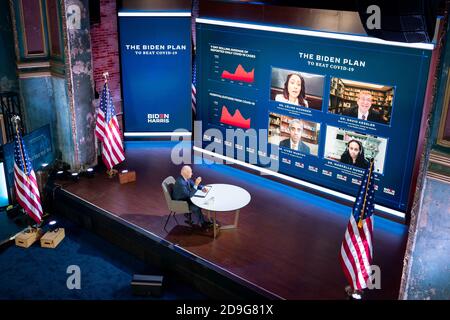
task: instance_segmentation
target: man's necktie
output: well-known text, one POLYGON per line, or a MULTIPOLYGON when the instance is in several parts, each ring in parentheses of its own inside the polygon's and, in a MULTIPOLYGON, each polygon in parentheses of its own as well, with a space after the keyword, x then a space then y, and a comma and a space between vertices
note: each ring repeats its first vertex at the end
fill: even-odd
POLYGON ((366 120, 366 116, 364 115, 362 115, 362 120, 366 120))

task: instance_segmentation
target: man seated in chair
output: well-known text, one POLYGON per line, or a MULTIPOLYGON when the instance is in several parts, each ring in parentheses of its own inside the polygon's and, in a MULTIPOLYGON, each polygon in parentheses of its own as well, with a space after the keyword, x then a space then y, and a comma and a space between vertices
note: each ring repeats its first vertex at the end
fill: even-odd
POLYGON ((187 166, 183 166, 180 173, 182 175, 177 178, 173 188, 172 196, 173 200, 181 200, 189 202, 189 209, 190 211, 187 215, 189 225, 192 224, 191 213, 194 213, 198 220, 198 224, 205 228, 212 226, 211 222, 205 220, 205 219, 200 208, 193 204, 190 199, 199 189, 205 191, 204 186, 200 184, 201 182, 201 177, 197 177, 195 182, 191 179, 193 174, 191 167, 186 165, 187 166))

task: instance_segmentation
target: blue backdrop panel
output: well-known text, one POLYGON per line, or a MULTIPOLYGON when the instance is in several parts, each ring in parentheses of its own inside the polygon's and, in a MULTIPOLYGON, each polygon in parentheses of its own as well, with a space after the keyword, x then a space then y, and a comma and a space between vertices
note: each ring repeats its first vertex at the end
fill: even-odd
POLYGON ((191 131, 191 18, 187 17, 119 16, 120 46, 123 104, 125 132, 170 132, 180 128, 191 131))
MULTIPOLYGON (((35 172, 41 169, 43 163, 51 164, 55 159, 55 154, 51 138, 50 125, 46 125, 39 128, 24 136, 23 139, 34 170, 35 172)), ((5 160, 5 171, 7 184, 10 191, 13 189, 14 183, 14 142, 10 142, 10 143, 3 145, 4 156, 5 160)))
MULTIPOLYGON (((355 137, 363 141, 367 159, 375 155, 376 203, 400 211, 406 210, 417 143, 431 54, 432 50, 326 38, 218 25, 207 23, 197 23, 198 120, 202 120, 202 147, 207 148, 211 143, 204 134, 206 130, 213 128, 221 130, 224 136, 226 129, 255 129, 257 137, 261 136, 260 129, 267 130, 269 139, 264 148, 269 151, 274 139, 286 138, 288 134, 278 122, 295 118, 306 120, 309 134, 303 137, 310 147, 311 155, 278 147, 278 172, 354 196, 357 192, 364 170, 359 167, 342 163, 340 157, 348 141, 355 137), (363 121, 339 113, 356 105, 356 97, 349 97, 356 86, 357 90, 386 91, 383 97, 373 96, 373 105, 380 104, 380 111, 387 112, 383 121, 363 121), (293 72, 302 74, 306 83, 306 91, 309 107, 276 101, 275 97, 282 92, 283 79, 293 72), (336 93, 336 86, 345 87, 345 93, 336 93)), ((238 150, 245 150, 246 161, 250 160, 250 152, 254 155, 258 151, 237 145, 237 141, 228 141, 224 138, 226 145, 233 145, 235 158, 238 150)), ((258 154, 258 165, 262 165, 264 154, 258 154)))

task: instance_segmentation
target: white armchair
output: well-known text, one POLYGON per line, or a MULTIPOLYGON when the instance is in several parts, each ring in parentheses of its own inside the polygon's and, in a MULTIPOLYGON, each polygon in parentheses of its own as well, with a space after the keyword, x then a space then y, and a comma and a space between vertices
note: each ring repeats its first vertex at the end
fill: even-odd
POLYGON ((168 208, 170 212, 165 223, 164 228, 167 233, 166 227, 171 216, 173 216, 177 224, 178 224, 175 214, 180 213, 189 213, 189 205, 187 201, 173 200, 172 197, 172 193, 173 187, 175 183, 175 179, 171 176, 168 176, 162 183, 162 187, 164 195, 168 208))

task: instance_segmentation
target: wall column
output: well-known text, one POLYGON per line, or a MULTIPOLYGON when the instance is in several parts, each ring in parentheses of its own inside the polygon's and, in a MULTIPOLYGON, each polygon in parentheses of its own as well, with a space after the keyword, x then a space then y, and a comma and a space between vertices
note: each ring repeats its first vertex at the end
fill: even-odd
POLYGON ((42 126, 49 124, 51 129, 53 144, 57 158, 69 164, 72 170, 78 170, 96 163, 96 153, 94 133, 95 119, 95 108, 92 103, 93 99, 93 78, 92 71, 89 9, 88 0, 37 0, 33 1, 19 0, 9 0, 15 44, 17 70, 24 118, 22 122, 26 132, 30 132, 42 126))
POLYGON ((66 65, 66 76, 70 115, 72 121, 71 132, 73 140, 74 152, 73 167, 78 169, 82 166, 94 164, 96 160, 96 153, 94 133, 95 125, 95 107, 92 103, 94 97, 93 86, 94 88, 93 75, 90 31, 89 10, 89 4, 88 0, 64 0, 63 9, 65 13, 63 20, 64 38, 66 65))

